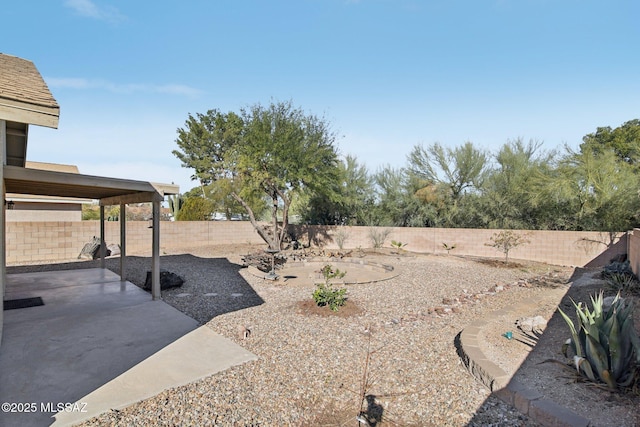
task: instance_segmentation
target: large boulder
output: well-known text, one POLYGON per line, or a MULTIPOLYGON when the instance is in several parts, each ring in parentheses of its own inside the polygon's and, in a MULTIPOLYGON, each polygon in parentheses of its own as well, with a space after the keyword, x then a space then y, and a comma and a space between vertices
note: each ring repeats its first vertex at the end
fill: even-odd
POLYGON ((121 255, 121 252, 120 245, 116 244, 111 244, 107 245, 107 250, 109 254, 109 256, 112 256, 121 255))
MULTIPOLYGON (((94 236, 91 242, 85 244, 80 253, 77 259, 83 259, 94 260, 99 258, 100 256, 101 241, 99 237, 94 236)), ((111 252, 107 246, 106 252, 105 256, 110 256, 111 252)))
MULTIPOLYGON (((161 270, 160 275, 160 282, 161 290, 165 290, 177 287, 181 287, 184 283, 184 279, 174 273, 165 270, 161 270)), ((152 284, 152 271, 147 271, 145 283, 143 289, 151 292, 152 284)))

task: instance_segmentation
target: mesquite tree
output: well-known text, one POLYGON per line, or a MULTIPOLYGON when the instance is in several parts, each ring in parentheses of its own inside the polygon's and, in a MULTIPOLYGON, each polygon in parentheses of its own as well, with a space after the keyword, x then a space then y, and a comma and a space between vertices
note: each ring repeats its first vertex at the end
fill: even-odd
POLYGON ((300 108, 294 108, 291 102, 278 102, 265 107, 259 104, 241 110, 239 114, 231 112, 225 114, 217 110, 210 110, 205 114, 189 115, 184 129, 179 128, 176 142, 180 149, 172 151, 182 162, 182 166, 195 169, 194 178, 204 185, 217 180, 228 180, 233 182, 231 196, 244 207, 253 226, 271 249, 280 249, 287 230, 289 211, 292 201, 296 194, 303 190, 330 197, 326 193, 338 176, 338 158, 334 135, 325 119, 306 114, 300 108), (260 193, 269 200, 271 215, 271 230, 262 228, 258 223, 250 200, 260 193))

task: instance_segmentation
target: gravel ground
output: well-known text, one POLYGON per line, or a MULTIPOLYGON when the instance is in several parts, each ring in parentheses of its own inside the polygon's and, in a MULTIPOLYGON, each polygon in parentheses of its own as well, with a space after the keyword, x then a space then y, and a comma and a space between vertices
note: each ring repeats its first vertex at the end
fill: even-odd
MULTIPOLYGON (((119 411, 111 411, 83 424, 87 426, 135 426, 144 425, 305 426, 358 426, 357 415, 363 410, 371 425, 439 426, 533 426, 537 424, 495 398, 467 372, 461 363, 454 344, 457 334, 466 326, 482 318, 485 314, 526 298, 537 298, 544 288, 517 286, 518 281, 553 273, 554 267, 531 263, 522 268, 502 268, 452 256, 405 255, 401 256, 366 256, 394 266, 400 275, 390 280, 369 284, 348 285, 348 298, 364 311, 351 317, 312 315, 300 309, 298 302, 311 299, 313 284, 284 285, 255 277, 240 267, 240 257, 248 248, 211 247, 163 255, 162 268, 180 274, 186 280, 182 288, 162 292, 165 301, 257 355, 259 360, 235 367, 189 385, 173 389, 119 411), (246 340, 238 332, 244 328, 252 331, 246 340)), ((128 257, 127 279, 141 285, 151 262, 149 257, 128 257)), ((55 268, 83 268, 93 263, 56 264, 55 268)), ((28 271, 38 267, 12 267, 9 273, 28 271)), ((108 268, 118 272, 118 259, 109 259, 108 268)), ((556 274, 569 274, 569 269, 557 269, 556 274)))

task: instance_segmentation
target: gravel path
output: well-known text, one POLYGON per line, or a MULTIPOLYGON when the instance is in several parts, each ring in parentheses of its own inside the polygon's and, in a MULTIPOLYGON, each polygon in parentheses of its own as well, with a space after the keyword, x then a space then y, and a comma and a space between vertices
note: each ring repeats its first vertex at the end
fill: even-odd
MULTIPOLYGON (((82 425, 89 426, 190 425, 259 426, 309 425, 358 426, 356 415, 364 409, 371 425, 434 426, 533 426, 537 424, 489 395, 488 390, 469 375, 461 363, 454 344, 457 333, 485 314, 526 298, 536 298, 545 288, 517 286, 518 281, 552 273, 569 276, 571 270, 531 264, 521 268, 502 268, 452 256, 384 256, 380 261, 394 265, 400 275, 387 281, 348 286, 348 298, 364 311, 351 317, 311 315, 300 309, 298 303, 311 298, 313 284, 289 286, 257 278, 240 267, 240 256, 247 248, 212 247, 162 256, 161 267, 185 277, 183 288, 162 292, 165 301, 257 355, 260 360, 239 366, 189 385, 170 390, 120 411, 111 411, 82 425), (239 335, 243 327, 252 331, 246 340, 239 335)), ((150 258, 130 256, 127 279, 138 284, 143 284, 146 270, 150 269, 150 258)), ((108 268, 118 272, 118 259, 109 259, 108 268)), ((58 268, 81 268, 92 263, 73 263, 58 268)), ((9 273, 34 267, 15 267, 9 273)))

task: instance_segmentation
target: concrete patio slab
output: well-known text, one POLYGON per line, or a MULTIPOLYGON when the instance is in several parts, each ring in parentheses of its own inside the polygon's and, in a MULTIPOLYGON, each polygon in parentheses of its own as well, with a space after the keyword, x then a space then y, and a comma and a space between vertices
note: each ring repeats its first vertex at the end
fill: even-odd
POLYGON ((210 330, 162 301, 152 301, 150 295, 129 282, 121 282, 118 275, 103 269, 76 270, 8 275, 5 300, 40 296, 46 305, 5 311, 3 340, 0 349, 0 400, 13 406, 8 412, 0 411, 0 426, 33 426, 68 425, 82 421, 112 408, 120 408, 154 395, 167 388, 182 385, 213 374, 234 365, 255 359, 254 355, 210 330), (66 405, 63 411, 59 411, 61 405, 66 405))

